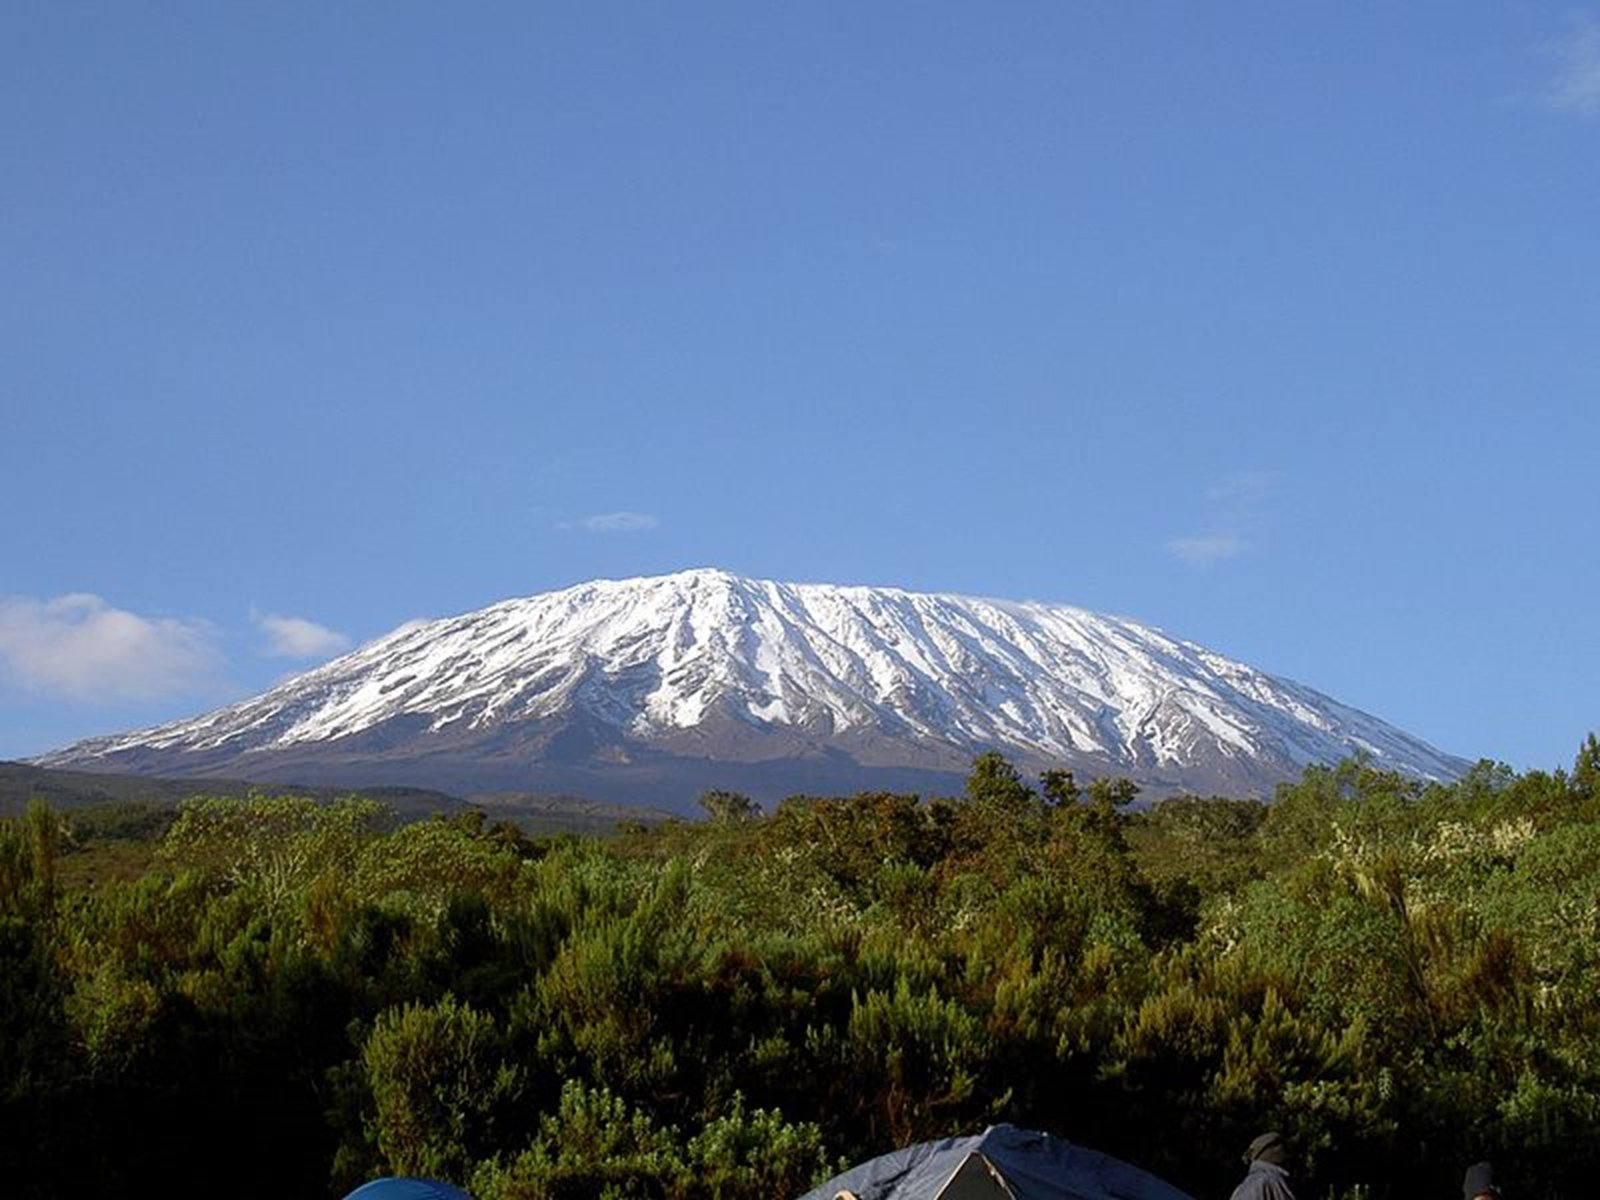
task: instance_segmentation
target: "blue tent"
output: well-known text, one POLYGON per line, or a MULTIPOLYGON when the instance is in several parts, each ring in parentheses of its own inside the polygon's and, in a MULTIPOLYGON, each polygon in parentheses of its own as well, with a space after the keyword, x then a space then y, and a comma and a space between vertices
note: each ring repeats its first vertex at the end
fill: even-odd
POLYGON ((382 1178, 364 1184, 348 1194, 344 1200, 473 1200, 467 1193, 447 1183, 428 1179, 412 1178, 382 1178))
POLYGON ((805 1194, 800 1200, 1152 1200, 1191 1200, 1186 1194, 1153 1175, 1114 1158, 1048 1135, 1001 1123, 975 1136, 922 1143, 867 1161, 805 1194))

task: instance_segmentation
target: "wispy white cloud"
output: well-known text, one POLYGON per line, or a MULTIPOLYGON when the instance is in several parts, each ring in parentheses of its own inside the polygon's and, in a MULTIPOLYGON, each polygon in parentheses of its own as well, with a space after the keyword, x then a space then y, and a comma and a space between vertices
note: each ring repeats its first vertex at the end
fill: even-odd
POLYGON ((1591 119, 1600 118, 1600 21, 1584 20, 1577 25, 1567 37, 1551 44, 1550 49, 1557 64, 1554 73, 1542 96, 1544 104, 1553 111, 1591 119))
POLYGON ((116 608, 93 594, 73 593, 50 599, 0 598, 0 679, 83 703, 146 700, 204 690, 215 683, 223 664, 210 626, 203 622, 166 617, 150 618, 116 608))
POLYGON ((1169 539, 1163 545, 1169 554, 1190 565, 1204 567, 1242 555, 1252 548, 1264 522, 1269 501, 1283 480, 1281 471, 1251 470, 1225 474, 1207 489, 1196 532, 1169 539))
POLYGON ((659 528, 660 519, 653 514, 630 511, 618 511, 588 516, 576 520, 559 522, 558 527, 565 530, 594 534, 603 534, 646 532, 659 528))
POLYGON ((1229 473, 1221 478, 1206 491, 1207 503, 1225 512, 1235 512, 1254 509, 1265 502, 1282 481, 1282 472, 1269 470, 1248 470, 1229 473))
POLYGON ((275 657, 304 658, 326 657, 347 649, 352 644, 348 636, 306 619, 272 614, 252 613, 253 622, 267 635, 267 654, 275 657))
POLYGON ((1247 550, 1248 544, 1242 537, 1228 534, 1210 534, 1170 539, 1165 543, 1166 549, 1174 556, 1191 565, 1204 566, 1237 556, 1247 550))

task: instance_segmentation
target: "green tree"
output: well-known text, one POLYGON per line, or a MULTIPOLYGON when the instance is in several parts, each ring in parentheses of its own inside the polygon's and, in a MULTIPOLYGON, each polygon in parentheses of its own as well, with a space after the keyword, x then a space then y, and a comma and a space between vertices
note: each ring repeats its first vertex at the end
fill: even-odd
POLYGON ((1052 768, 1042 772, 1041 779, 1043 793, 1050 803, 1057 806, 1066 806, 1075 804, 1082 793, 1075 781, 1073 771, 1057 768, 1052 768))
POLYGON ((739 823, 752 820, 763 815, 760 806, 748 796, 741 793, 722 790, 710 790, 701 795, 698 804, 707 813, 713 823, 721 825, 739 823))
POLYGON ((1592 731, 1587 736, 1580 748, 1575 760, 1570 779, 1572 789, 1582 798, 1600 800, 1600 740, 1592 731))
POLYGON ((969 803, 1005 811, 1022 811, 1032 806, 1037 798, 1032 789, 1025 783, 1016 767, 999 752, 990 751, 977 756, 973 761, 964 786, 969 803))
POLYGON ((473 1162, 491 1151, 499 1116, 520 1097, 522 1070, 502 1059, 502 1041, 492 1019, 447 995, 435 1005, 408 1004, 380 1015, 361 1053, 374 1106, 373 1127, 376 1142, 389 1169, 398 1174, 464 1180, 473 1162))

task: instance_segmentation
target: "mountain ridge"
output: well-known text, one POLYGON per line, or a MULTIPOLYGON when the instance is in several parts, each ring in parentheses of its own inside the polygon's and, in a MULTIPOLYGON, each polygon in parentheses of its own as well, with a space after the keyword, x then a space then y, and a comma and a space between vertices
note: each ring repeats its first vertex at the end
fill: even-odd
POLYGON ((280 778, 292 768, 336 782, 395 782, 405 766, 411 783, 617 795, 618 786, 671 790, 680 806, 689 775, 716 787, 743 776, 755 794, 787 794, 780 777, 862 783, 955 781, 975 753, 996 749, 1025 765, 1057 765, 1088 775, 1124 774, 1157 792, 1216 790, 1263 794, 1307 765, 1363 752, 1380 766, 1430 778, 1454 778, 1467 764, 1359 710, 1135 621, 1067 606, 875 587, 785 583, 701 568, 662 576, 585 583, 398 629, 254 698, 186 720, 75 744, 33 760, 41 765, 280 778))

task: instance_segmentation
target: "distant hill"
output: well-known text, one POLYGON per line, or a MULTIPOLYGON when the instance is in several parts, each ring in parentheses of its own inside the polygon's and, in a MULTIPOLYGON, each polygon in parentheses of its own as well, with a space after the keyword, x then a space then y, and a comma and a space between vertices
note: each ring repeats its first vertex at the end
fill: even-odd
MULTIPOLYGON (((46 768, 27 763, 0 761, 0 813, 11 814, 21 811, 34 796, 63 811, 107 803, 141 803, 170 806, 195 795, 230 796, 297 794, 323 799, 349 794, 352 789, 318 788, 221 778, 177 779, 142 775, 46 768)), ((400 787, 361 788, 361 793, 407 816, 456 811, 466 807, 464 800, 438 791, 400 787)))
POLYGON ((530 834, 602 834, 614 832, 621 821, 657 824, 674 816, 666 811, 588 800, 579 797, 508 793, 463 798, 427 789, 384 786, 358 788, 306 787, 215 778, 185 779, 46 768, 26 763, 0 761, 0 817, 22 813, 34 797, 63 812, 116 804, 139 804, 170 808, 193 796, 303 795, 326 801, 356 792, 382 804, 404 821, 479 808, 490 820, 508 820, 530 834))

